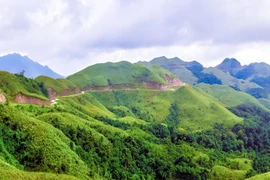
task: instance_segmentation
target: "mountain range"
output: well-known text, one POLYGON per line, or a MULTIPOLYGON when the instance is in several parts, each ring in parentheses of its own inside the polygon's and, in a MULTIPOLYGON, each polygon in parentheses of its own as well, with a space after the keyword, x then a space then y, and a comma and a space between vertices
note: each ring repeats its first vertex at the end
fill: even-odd
POLYGON ((244 66, 234 58, 227 58, 220 64, 215 67, 207 68, 195 61, 186 62, 178 58, 159 57, 147 62, 139 62, 134 64, 126 61, 101 63, 90 66, 65 78, 55 78, 39 69, 34 72, 39 75, 34 78, 27 73, 33 66, 28 64, 37 64, 25 56, 15 54, 4 56, 4 60, 18 59, 15 64, 5 63, 10 72, 0 70, 0 174, 3 179, 167 179, 206 179, 217 180, 222 179, 243 180, 266 179, 270 177, 270 161, 269 157, 270 139, 270 101, 269 97, 270 81, 269 65, 265 63, 254 63, 244 66), (17 64, 19 72, 11 71, 17 64), (24 73, 19 69, 23 67, 24 73))
POLYGON ((51 70, 48 66, 43 66, 36 62, 35 62, 26 56, 23 56, 19 54, 15 53, 14 54, 10 54, 0 57, 0 70, 7 71, 11 73, 20 73, 24 72, 25 77, 34 78, 38 76, 43 75, 49 76, 55 78, 59 78, 64 77, 60 75, 51 70))
POLYGON ((148 62, 144 61, 137 62, 140 64, 143 64, 149 67, 153 65, 158 65, 174 74, 184 82, 194 85, 202 83, 209 84, 213 84, 226 85, 237 90, 243 91, 248 93, 252 95, 257 98, 269 98, 270 90, 269 91, 270 70, 270 66, 266 63, 252 63, 249 65, 242 66, 241 63, 234 58, 225 58, 223 62, 215 67, 206 68, 201 64, 195 61, 190 62, 186 62, 176 57, 174 58, 166 58, 165 56, 156 58, 148 62))

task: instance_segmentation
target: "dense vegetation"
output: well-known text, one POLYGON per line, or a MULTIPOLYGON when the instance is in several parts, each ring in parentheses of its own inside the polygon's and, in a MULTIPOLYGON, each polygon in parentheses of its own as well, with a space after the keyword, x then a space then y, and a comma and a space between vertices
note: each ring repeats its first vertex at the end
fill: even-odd
POLYGON ((39 77, 35 78, 35 82, 36 81, 40 83, 43 83, 47 90, 50 87, 54 89, 58 94, 59 92, 59 94, 63 92, 63 91, 69 89, 67 90, 73 91, 77 88, 79 88, 71 82, 66 79, 63 78, 55 79, 52 78, 47 76, 37 76, 39 77))
POLYGON ((38 82, 33 79, 25 77, 24 74, 24 72, 22 72, 18 74, 11 74, 7 72, 3 71, 0 71, 0 86, 2 91, 7 97, 11 99, 15 97, 18 93, 22 93, 29 96, 37 97, 43 99, 47 99, 48 95, 48 91, 43 82, 38 82))
MULTIPOLYGON (((26 176, 33 177, 38 176, 37 172, 72 175, 80 179, 92 178, 97 179, 191 179, 243 179, 259 173, 268 171, 267 151, 268 145, 264 141, 264 137, 268 135, 268 129, 258 129, 267 121, 269 114, 261 109, 253 107, 246 107, 238 106, 230 110, 245 119, 243 123, 237 121, 230 123, 222 121, 212 124, 207 124, 207 119, 200 115, 202 122, 196 121, 202 131, 188 130, 185 124, 188 123, 184 113, 188 113, 188 106, 196 113, 202 111, 210 113, 210 107, 215 105, 212 100, 197 94, 188 87, 184 87, 175 92, 149 91, 123 91, 93 92, 83 95, 61 98, 56 105, 50 107, 29 105, 0 105, 1 129, 1 151, 0 155, 3 162, 9 164, 7 168, 15 170, 14 174, 27 171, 36 172, 31 174, 20 174, 21 177, 26 176), (201 110, 194 110, 192 105, 195 101, 201 110), (186 104, 185 98, 189 99, 191 104, 186 104), (205 100, 210 102, 209 108, 205 100), (252 122, 250 118, 258 119, 252 122), (263 132, 259 137, 257 132, 263 132), (164 112, 159 110, 166 107, 164 112)), ((226 117, 225 113, 230 113, 225 108, 220 111, 217 105, 214 109, 219 117, 226 117)), ((58 178, 73 178, 70 176, 58 178)))
MULTIPOLYGON (((264 103, 249 95, 226 86, 201 84, 194 88, 188 85, 183 86, 175 91, 141 90, 127 90, 95 91, 59 98, 53 106, 22 105, 10 103, 0 104, 0 174, 7 178, 32 179, 42 178, 47 179, 167 179, 242 179, 270 171, 269 155, 270 141, 270 113, 267 105, 268 101, 264 98, 264 103)), ((21 74, 14 75, 3 73, 5 76, 14 79, 7 87, 11 87, 9 93, 7 88, 2 90, 7 94, 22 88, 28 93, 32 93, 39 97, 46 95, 45 89, 51 84, 56 85, 60 82, 59 92, 64 88, 73 88, 77 86, 65 79, 54 80, 47 77, 40 77, 35 80, 26 78, 21 74), (47 81, 42 83, 42 79, 47 81)), ((149 69, 162 79, 167 71, 162 69, 158 65, 149 69)), ((269 176, 268 174, 262 174, 259 178, 269 176)))

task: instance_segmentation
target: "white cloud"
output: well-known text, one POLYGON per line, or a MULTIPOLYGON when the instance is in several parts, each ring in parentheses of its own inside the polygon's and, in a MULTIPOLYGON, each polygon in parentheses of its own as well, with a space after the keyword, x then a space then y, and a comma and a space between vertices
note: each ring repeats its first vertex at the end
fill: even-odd
POLYGON ((216 65, 226 57, 236 57, 244 64, 255 61, 263 61, 267 62, 270 57, 269 48, 270 13, 268 9, 270 1, 266 0, 257 1, 253 0, 222 0, 218 1, 212 0, 199 1, 195 0, 186 1, 170 0, 146 0, 98 0, 49 0, 45 1, 31 0, 20 1, 12 0, 0 0, 0 54, 20 52, 41 63, 46 64, 59 73, 66 75, 98 62, 126 60, 134 62, 141 60, 149 60, 158 56, 178 57, 184 60, 196 60, 207 66, 216 65))

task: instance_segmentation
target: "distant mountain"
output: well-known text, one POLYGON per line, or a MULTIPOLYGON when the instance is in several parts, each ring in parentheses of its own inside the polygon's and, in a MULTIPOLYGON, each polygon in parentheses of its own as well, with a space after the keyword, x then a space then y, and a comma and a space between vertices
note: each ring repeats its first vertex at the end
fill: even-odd
POLYGON ((242 66, 240 62, 234 58, 225 58, 222 63, 214 67, 206 68, 201 64, 196 61, 186 62, 182 60, 177 57, 173 58, 169 58, 162 56, 163 57, 158 57, 148 62, 144 61, 139 61, 138 64, 143 64, 149 67, 154 65, 158 65, 163 68, 169 71, 175 75, 186 83, 193 85, 203 83, 213 85, 211 84, 226 85, 236 90, 246 92, 251 95, 257 98, 270 98, 270 65, 263 63, 253 63, 249 65, 242 66))
POLYGON ((43 66, 36 62, 35 62, 26 56, 22 56, 19 54, 13 53, 15 54, 11 54, 0 57, 0 70, 7 71, 11 73, 19 73, 24 71, 24 74, 25 76, 30 78, 34 78, 41 75, 49 76, 53 78, 59 78, 64 77, 60 75, 51 70, 48 66, 43 66))
MULTIPOLYGON (((234 76, 235 80, 230 82, 231 83, 238 84, 237 88, 245 91, 253 96, 257 98, 269 98, 270 96, 270 66, 266 63, 252 63, 248 65, 244 66, 241 66, 240 62, 233 58, 226 58, 222 63, 215 67, 218 69, 226 73, 227 72, 232 76, 234 76), (238 81, 238 83, 234 82, 238 81), (254 85, 254 84, 258 86, 254 86, 254 85)), ((224 79, 225 75, 224 77, 223 75, 223 81, 224 79)))
POLYGON ((261 86, 253 82, 247 81, 249 80, 238 79, 230 74, 229 72, 224 72, 219 69, 215 67, 208 67, 210 68, 205 68, 203 72, 208 74, 212 74, 217 77, 217 78, 221 80, 222 84, 222 85, 226 85, 231 87, 237 90, 246 91, 249 89, 256 88, 261 88, 261 86))
POLYGON ((265 78, 269 76, 270 76, 270 65, 269 65, 266 63, 252 63, 247 66, 246 66, 241 70, 236 73, 235 77, 239 78, 240 79, 251 79, 261 77, 265 78))
POLYGON ((221 84, 221 82, 218 78, 211 74, 208 74, 203 72, 204 68, 202 64, 201 64, 196 61, 186 62, 182 60, 177 57, 173 58, 167 58, 164 56, 156 58, 155 58, 149 62, 141 61, 137 63, 142 64, 143 64, 147 66, 155 65, 156 64, 169 71, 185 82, 189 84, 194 85, 199 83, 216 84, 221 84))
POLYGON ((216 67, 220 70, 224 72, 228 72, 232 75, 233 75, 239 71, 239 70, 243 69, 243 67, 239 61, 238 61, 234 58, 225 58, 222 63, 217 66, 216 67))
POLYGON ((169 71, 175 75, 182 80, 182 81, 192 85, 195 84, 198 80, 198 79, 191 71, 186 68, 188 67, 192 67, 192 65, 191 63, 189 64, 178 58, 177 57, 173 58, 168 58, 164 56, 160 57, 155 58, 149 62, 143 61, 139 61, 138 64, 143 64, 149 67, 150 67, 156 64, 165 69, 169 71))

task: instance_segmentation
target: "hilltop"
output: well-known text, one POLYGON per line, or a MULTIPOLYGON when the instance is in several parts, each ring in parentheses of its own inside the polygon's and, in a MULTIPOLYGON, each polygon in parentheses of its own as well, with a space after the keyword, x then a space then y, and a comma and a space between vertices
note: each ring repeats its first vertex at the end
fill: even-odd
POLYGON ((176 76, 169 72, 156 66, 157 67, 148 68, 144 65, 134 64, 127 62, 124 61, 116 63, 106 63, 98 64, 85 68, 85 69, 70 76, 66 78, 68 80, 77 86, 82 89, 92 89, 105 87, 106 88, 110 87, 115 88, 122 88, 120 87, 129 88, 142 88, 143 86, 147 88, 161 89, 168 88, 171 86, 180 86, 182 83, 176 76))
POLYGON ((216 68, 220 69, 221 71, 228 72, 232 75, 235 75, 236 73, 244 68, 239 61, 234 58, 225 58, 222 63, 216 66, 216 68))

